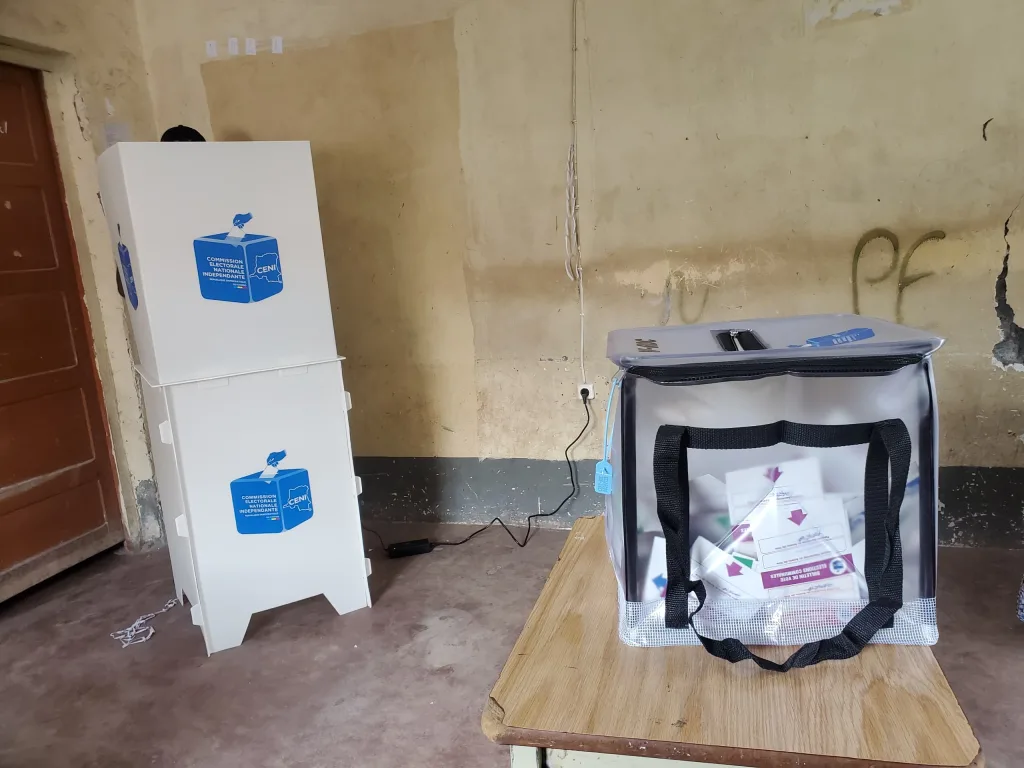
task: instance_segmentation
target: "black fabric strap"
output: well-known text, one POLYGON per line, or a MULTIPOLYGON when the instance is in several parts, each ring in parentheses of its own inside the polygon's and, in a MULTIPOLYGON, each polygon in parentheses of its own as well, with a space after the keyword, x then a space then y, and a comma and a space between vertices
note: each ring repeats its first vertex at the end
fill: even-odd
POLYGON ((869 444, 865 470, 865 574, 870 600, 836 637, 804 645, 782 664, 756 656, 741 641, 731 638, 716 640, 696 635, 707 651, 732 663, 749 659, 765 670, 783 672, 829 660, 847 659, 858 654, 880 628, 891 626, 896 613, 902 606, 903 565, 899 533, 899 516, 909 470, 911 447, 909 432, 901 420, 893 419, 872 423, 841 425, 812 425, 783 421, 757 426, 719 429, 669 425, 659 427, 654 448, 654 475, 658 514, 666 540, 667 588, 665 602, 666 627, 674 630, 693 626, 693 616, 703 608, 707 592, 701 580, 690 580, 688 449, 722 450, 760 448, 782 443, 805 447, 824 448, 869 444), (697 596, 698 606, 692 615, 689 611, 689 593, 697 596))

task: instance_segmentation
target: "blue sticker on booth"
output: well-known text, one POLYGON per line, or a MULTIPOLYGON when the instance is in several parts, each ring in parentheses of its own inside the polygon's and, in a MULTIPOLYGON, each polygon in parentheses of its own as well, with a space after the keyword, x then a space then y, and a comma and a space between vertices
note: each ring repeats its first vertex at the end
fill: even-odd
POLYGON ((121 240, 121 231, 120 224, 118 224, 118 242, 117 247, 120 267, 123 280, 125 294, 134 310, 137 309, 139 304, 137 288, 132 268, 129 249, 121 240))
POLYGON ((295 527, 313 517, 313 507, 308 470, 302 469, 279 469, 278 464, 287 456, 285 451, 270 453, 264 470, 237 479, 230 483, 237 532, 243 534, 282 533, 295 527))
POLYGON ((594 488, 597 493, 604 495, 611 495, 613 488, 613 471, 611 463, 606 460, 602 460, 597 463, 595 470, 594 488))
POLYGON ((205 299, 241 303, 259 302, 283 291, 283 279, 277 238, 266 235, 243 234, 242 229, 252 218, 252 213, 235 214, 232 231, 202 237, 194 239, 194 250, 201 294, 205 299))

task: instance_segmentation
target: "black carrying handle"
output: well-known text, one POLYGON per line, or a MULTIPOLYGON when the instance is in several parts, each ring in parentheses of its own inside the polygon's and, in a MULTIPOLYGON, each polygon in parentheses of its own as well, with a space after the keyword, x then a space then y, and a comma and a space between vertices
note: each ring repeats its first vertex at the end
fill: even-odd
POLYGON ((842 425, 812 425, 783 421, 751 427, 711 428, 665 425, 658 429, 654 452, 654 475, 658 513, 666 540, 667 585, 665 603, 665 624, 669 629, 684 629, 692 626, 705 650, 732 663, 750 659, 763 669, 778 672, 856 656, 880 628, 892 626, 895 614, 902 606, 903 567, 899 531, 899 519, 910 463, 912 440, 903 421, 892 419, 873 423, 842 425), (838 636, 804 645, 782 664, 754 655, 743 642, 733 638, 717 640, 701 636, 693 625, 693 617, 704 606, 706 590, 701 580, 690 580, 688 449, 724 450, 768 447, 780 443, 804 447, 825 448, 869 444, 865 470, 865 574, 870 602, 854 616, 838 636), (689 593, 697 595, 698 606, 692 615, 689 611, 689 593))

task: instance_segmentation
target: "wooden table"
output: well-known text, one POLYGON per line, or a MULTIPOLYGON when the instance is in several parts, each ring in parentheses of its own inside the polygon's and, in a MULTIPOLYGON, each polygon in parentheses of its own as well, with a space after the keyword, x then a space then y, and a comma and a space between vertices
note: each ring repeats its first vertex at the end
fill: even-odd
MULTIPOLYGON (((708 655, 701 647, 635 648, 623 645, 618 638, 616 589, 600 518, 578 519, 489 697, 482 719, 483 732, 494 742, 512 747, 513 767, 624 766, 653 767, 668 759, 672 766, 701 763, 778 768, 906 768, 910 766, 984 766, 979 745, 929 647, 870 646, 855 659, 821 664, 785 674, 762 672, 749 661, 733 665, 708 655)), ((772 648, 774 658, 784 657, 789 649, 772 648)))

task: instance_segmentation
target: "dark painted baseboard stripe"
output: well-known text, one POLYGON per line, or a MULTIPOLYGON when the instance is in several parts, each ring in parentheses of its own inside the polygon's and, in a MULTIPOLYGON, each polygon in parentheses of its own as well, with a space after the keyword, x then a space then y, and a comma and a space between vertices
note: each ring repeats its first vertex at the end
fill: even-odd
MULTIPOLYGON (((355 468, 362 481, 361 511, 364 519, 397 522, 441 522, 483 524, 500 515, 508 524, 524 525, 528 514, 555 509, 571 488, 565 462, 552 460, 514 459, 356 457, 355 468)), ((1007 468, 948 466, 940 468, 940 544, 949 545, 1008 548, 1024 546, 1024 468, 1007 468)), ((594 460, 578 461, 581 494, 556 516, 535 521, 547 527, 568 528, 577 516, 600 514, 604 509, 604 499, 593 491, 594 460)))

